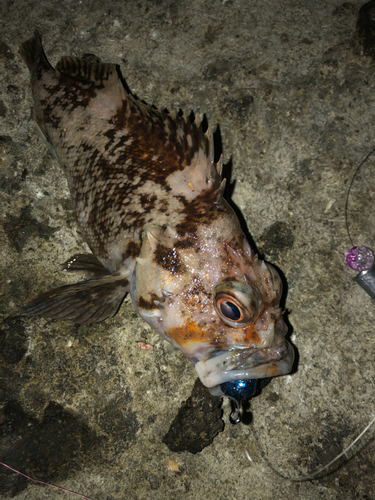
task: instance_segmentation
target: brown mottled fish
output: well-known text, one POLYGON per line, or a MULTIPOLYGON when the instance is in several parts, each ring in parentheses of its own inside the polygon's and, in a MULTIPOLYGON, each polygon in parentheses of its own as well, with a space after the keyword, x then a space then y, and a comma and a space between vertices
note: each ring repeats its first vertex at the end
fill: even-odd
POLYGON ((249 381, 253 389, 256 380, 290 373, 295 352, 285 339, 286 329, 279 305, 282 287, 278 273, 272 266, 259 260, 248 244, 235 214, 223 197, 225 182, 221 180, 222 163, 214 164, 212 140, 208 131, 204 133, 199 121, 157 110, 139 101, 125 90, 117 66, 73 57, 63 57, 54 69, 44 54, 39 33, 21 46, 20 52, 30 71, 34 104, 34 117, 42 137, 66 174, 78 224, 92 252, 88 255, 76 255, 65 264, 68 271, 85 272, 92 278, 42 293, 34 298, 22 309, 21 314, 62 319, 81 324, 101 321, 116 313, 126 293, 130 292, 135 309, 150 326, 186 355, 194 364, 201 381, 216 395, 232 395, 249 381))

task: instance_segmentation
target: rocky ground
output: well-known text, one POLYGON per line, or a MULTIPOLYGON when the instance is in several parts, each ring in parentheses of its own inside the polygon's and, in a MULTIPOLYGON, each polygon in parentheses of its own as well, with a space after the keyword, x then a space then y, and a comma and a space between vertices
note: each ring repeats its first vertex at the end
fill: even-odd
MULTIPOLYGON (((375 497, 374 429, 365 436, 351 461, 342 460, 329 476, 311 481, 294 483, 275 474, 273 468, 288 478, 308 474, 332 460, 367 424, 375 413, 375 351, 374 332, 375 304, 352 279, 356 274, 345 265, 345 253, 351 246, 345 223, 345 205, 348 187, 358 165, 375 146, 375 63, 372 57, 372 11, 367 11, 370 38, 366 38, 366 22, 356 29, 361 1, 247 0, 135 1, 50 1, 4 0, 1 4, 0 136, 1 278, 0 312, 2 316, 0 356, 1 373, 0 460, 34 477, 78 491, 95 500, 246 499, 369 499, 375 497), (234 184, 230 194, 260 253, 281 269, 287 283, 286 307, 291 339, 299 355, 294 374, 274 380, 251 404, 253 419, 249 425, 230 425, 228 401, 223 401, 224 429, 207 445, 220 426, 215 405, 194 386, 197 377, 192 365, 137 317, 128 297, 115 317, 98 325, 78 327, 64 322, 41 319, 8 318, 30 295, 68 281, 57 265, 86 247, 75 223, 66 182, 62 172, 37 135, 31 116, 31 96, 28 71, 18 54, 19 45, 37 29, 42 33, 46 52, 54 65, 62 55, 96 54, 102 61, 118 63, 133 94, 160 108, 190 110, 206 116, 211 128, 219 127, 215 146, 223 152, 226 173, 234 184), (181 407, 194 391, 195 422, 183 423, 173 440, 189 451, 172 451, 163 441, 181 407), (200 428, 203 450, 196 453, 183 430, 200 428), (142 350, 137 342, 151 343, 153 350, 142 350), (253 464, 246 459, 245 450, 252 456, 253 464)), ((355 178, 349 199, 348 223, 354 243, 375 247, 374 156, 365 163, 355 178)), ((0 495, 7 499, 75 498, 0 469, 0 495)))

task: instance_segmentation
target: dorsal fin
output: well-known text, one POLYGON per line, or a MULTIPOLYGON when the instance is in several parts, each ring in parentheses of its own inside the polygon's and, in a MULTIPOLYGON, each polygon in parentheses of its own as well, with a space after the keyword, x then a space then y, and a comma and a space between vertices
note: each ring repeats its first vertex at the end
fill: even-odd
POLYGON ((27 65, 32 75, 39 69, 49 70, 53 69, 48 60, 44 52, 42 45, 41 37, 37 30, 35 31, 34 36, 29 39, 21 45, 20 50, 20 54, 23 59, 27 65))
POLYGON ((175 118, 174 123, 170 123, 173 119, 169 114, 165 119, 166 127, 171 130, 175 130, 175 140, 178 144, 177 151, 181 151, 182 167, 168 176, 167 182, 175 194, 184 196, 188 201, 201 194, 204 190, 219 189, 221 178, 214 162, 214 157, 213 138, 209 128, 204 132, 200 121, 198 115, 194 115, 193 122, 188 115, 184 114, 175 118))
POLYGON ((90 61, 76 57, 64 56, 58 63, 56 67, 56 73, 58 76, 63 75, 70 77, 81 82, 90 82, 97 83, 108 79, 113 75, 117 76, 116 64, 106 63, 97 63, 91 60, 90 61))

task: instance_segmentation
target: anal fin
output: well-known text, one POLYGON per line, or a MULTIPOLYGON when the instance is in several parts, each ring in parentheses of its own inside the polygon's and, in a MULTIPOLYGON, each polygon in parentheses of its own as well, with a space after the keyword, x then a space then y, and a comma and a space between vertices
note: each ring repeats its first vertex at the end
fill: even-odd
POLYGON ((119 307, 126 294, 130 289, 130 281, 131 271, 121 269, 110 275, 94 278, 71 285, 65 285, 42 293, 36 296, 17 313, 22 316, 39 316, 70 321, 77 324, 88 324, 101 321, 116 314, 119 307))

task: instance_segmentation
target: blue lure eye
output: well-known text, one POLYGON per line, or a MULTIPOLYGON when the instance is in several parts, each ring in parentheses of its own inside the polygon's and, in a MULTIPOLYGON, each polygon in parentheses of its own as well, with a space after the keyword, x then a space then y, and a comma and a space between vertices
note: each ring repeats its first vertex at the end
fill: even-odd
POLYGON ((232 302, 226 300, 220 302, 220 310, 223 315, 224 316, 229 319, 235 321, 239 320, 241 316, 241 312, 239 308, 232 302))
POLYGON ((270 378, 265 378, 263 379, 237 380, 226 382, 220 385, 220 388, 224 395, 235 400, 240 404, 241 400, 244 399, 255 396, 270 380, 270 378))
POLYGON ((239 402, 241 399, 253 396, 257 392, 258 379, 252 379, 250 380, 239 380, 231 381, 221 384, 220 387, 225 396, 232 398, 239 402))

